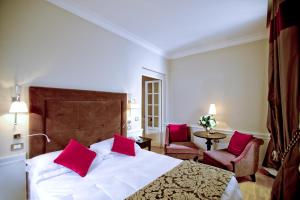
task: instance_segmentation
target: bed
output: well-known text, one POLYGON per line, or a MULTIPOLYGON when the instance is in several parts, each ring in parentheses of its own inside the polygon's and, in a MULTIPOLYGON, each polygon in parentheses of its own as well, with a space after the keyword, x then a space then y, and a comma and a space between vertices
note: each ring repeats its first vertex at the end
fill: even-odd
MULTIPOLYGON (((159 199, 166 199, 168 190, 177 191, 177 199, 181 199, 179 194, 192 188, 191 186, 174 189, 180 185, 171 181, 170 176, 178 174, 175 170, 180 168, 185 174, 173 179, 183 178, 187 179, 186 174, 191 173, 189 170, 191 165, 209 171, 203 173, 206 177, 199 183, 198 190, 203 185, 209 186, 198 192, 210 199, 242 199, 238 183, 233 175, 229 174, 226 183, 219 180, 216 168, 207 166, 197 163, 191 163, 141 149, 135 145, 136 156, 128 156, 110 151, 113 141, 112 137, 116 132, 126 137, 126 124, 127 98, 126 94, 50 88, 32 87, 29 90, 30 103, 29 128, 30 134, 43 133, 47 134, 51 140, 49 144, 43 136, 30 137, 29 148, 29 158, 27 167, 28 175, 28 187, 29 199, 57 199, 61 200, 78 199, 159 199), (53 159, 59 155, 72 137, 86 146, 90 146, 97 154, 86 176, 82 177, 67 168, 53 164, 53 159), (223 190, 217 191, 221 187, 216 187, 215 192, 205 191, 214 188, 208 185, 221 185, 223 190), (222 195, 216 196, 218 192, 222 195), (216 173, 211 173, 212 169, 216 173), (165 188, 167 184, 169 188, 165 188)), ((187 199, 192 199, 186 196, 187 199)))

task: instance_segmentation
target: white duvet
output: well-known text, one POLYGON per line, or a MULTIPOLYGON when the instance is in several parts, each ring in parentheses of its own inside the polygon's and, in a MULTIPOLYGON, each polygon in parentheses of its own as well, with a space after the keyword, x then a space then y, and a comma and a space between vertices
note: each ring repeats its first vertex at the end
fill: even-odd
MULTIPOLYGON (((30 200, 48 200, 52 199, 67 200, 74 200, 78 199, 83 200, 87 199, 116 200, 124 199, 176 166, 181 162, 181 160, 158 154, 148 151, 140 149, 135 157, 128 156, 116 153, 109 153, 98 157, 93 163, 87 175, 82 178, 77 174, 63 167, 44 169, 37 175, 31 172, 35 169, 29 170, 30 194, 30 200)), ((242 199, 238 183, 233 176, 222 197, 223 200, 228 199, 232 200, 237 199, 242 199)))

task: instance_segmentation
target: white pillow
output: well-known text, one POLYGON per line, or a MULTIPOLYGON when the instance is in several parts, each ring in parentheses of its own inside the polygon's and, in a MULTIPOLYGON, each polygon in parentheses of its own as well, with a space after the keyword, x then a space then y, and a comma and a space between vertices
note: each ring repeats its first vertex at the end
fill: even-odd
POLYGON ((111 139, 107 139, 93 144, 91 146, 90 144, 90 149, 94 151, 98 154, 106 155, 110 153, 111 153, 112 143, 113 145, 114 138, 109 138, 111 139))
MULTIPOLYGON (((111 139, 108 139, 95 143, 90 146, 90 149, 94 151, 98 154, 98 153, 104 155, 110 154, 113 151, 111 151, 114 140, 114 138, 109 138, 111 139)), ((135 153, 136 153, 141 150, 140 146, 135 143, 135 153)))

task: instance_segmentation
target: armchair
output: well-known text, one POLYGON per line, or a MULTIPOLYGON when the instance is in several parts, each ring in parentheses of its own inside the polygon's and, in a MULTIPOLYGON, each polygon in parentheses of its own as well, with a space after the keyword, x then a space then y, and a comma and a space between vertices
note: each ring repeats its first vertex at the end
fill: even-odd
POLYGON ((169 127, 170 125, 169 124, 166 128, 165 142, 164 149, 165 155, 185 160, 190 159, 192 159, 197 160, 200 154, 200 150, 199 149, 191 140, 191 133, 190 128, 185 125, 183 125, 187 130, 187 139, 183 141, 172 141, 170 135, 175 133, 170 132, 170 128, 169 127))
POLYGON ((258 169, 259 155, 259 151, 260 145, 261 145, 265 142, 261 139, 255 138, 253 138, 246 146, 245 148, 239 156, 237 156, 227 151, 227 149, 216 150, 210 151, 204 151, 204 163, 228 170, 234 172, 236 177, 250 176, 252 181, 254 182, 256 181, 255 174, 256 173, 258 169))

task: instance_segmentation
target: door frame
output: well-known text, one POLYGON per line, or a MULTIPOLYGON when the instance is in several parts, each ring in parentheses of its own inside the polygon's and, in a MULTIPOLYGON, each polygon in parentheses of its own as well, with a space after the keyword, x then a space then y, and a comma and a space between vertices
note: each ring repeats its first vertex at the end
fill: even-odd
POLYGON ((163 130, 166 119, 166 112, 167 106, 166 108, 166 103, 167 97, 166 99, 167 92, 166 94, 167 89, 166 74, 150 69, 146 67, 142 67, 141 80, 142 83, 142 76, 145 76, 161 80, 161 119, 161 125, 159 146, 162 147, 164 143, 164 141, 165 131, 163 130))
POLYGON ((162 120, 162 85, 161 87, 162 81, 159 79, 155 79, 157 80, 145 81, 145 99, 144 103, 145 119, 144 126, 145 124, 145 132, 147 132, 151 133, 151 128, 153 131, 158 131, 160 135, 161 134, 162 120), (152 97, 151 102, 152 102, 151 106, 152 112, 151 110, 152 116, 151 114, 152 120, 152 127, 150 128, 148 127, 149 119, 149 109, 148 111, 149 105, 149 101, 148 103, 149 97, 148 99, 149 91, 148 85, 149 83, 153 83, 151 84, 152 90, 151 88, 152 94, 151 92, 152 97), (158 83, 158 86, 159 90, 157 94, 158 96, 158 103, 157 101, 158 107, 158 114, 159 115, 155 116, 155 95, 156 95, 154 91, 154 83, 158 83), (158 128, 155 128, 158 130, 155 130, 153 124, 155 124, 155 117, 158 117, 158 128))

